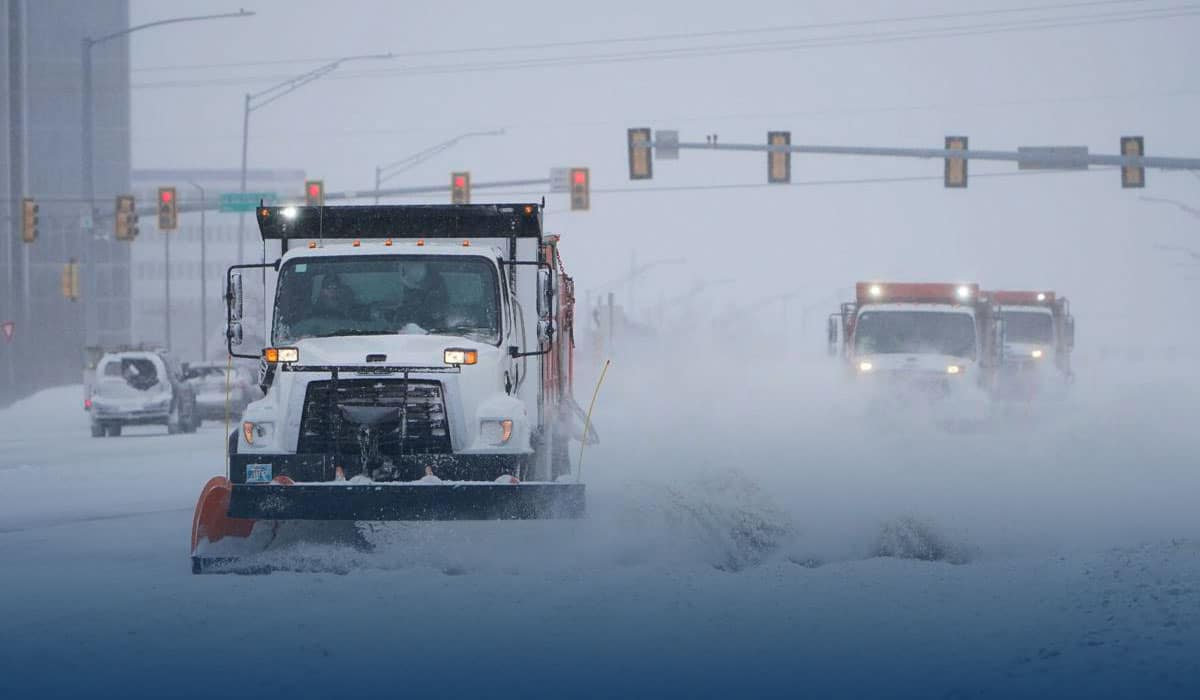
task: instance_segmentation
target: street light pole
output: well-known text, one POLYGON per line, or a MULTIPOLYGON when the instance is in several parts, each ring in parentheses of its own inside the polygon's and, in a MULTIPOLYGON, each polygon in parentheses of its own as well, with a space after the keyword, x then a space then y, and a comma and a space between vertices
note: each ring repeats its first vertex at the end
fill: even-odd
POLYGON ((94 170, 94 110, 92 49, 99 44, 128 35, 141 30, 163 25, 217 19, 254 16, 255 12, 242 9, 235 13, 225 13, 174 18, 146 23, 108 34, 97 38, 86 37, 82 40, 81 75, 82 109, 81 120, 82 130, 81 149, 83 197, 86 209, 82 222, 83 238, 81 271, 84 287, 83 302, 85 345, 91 345, 96 336, 94 314, 96 306, 94 298, 96 277, 93 268, 95 236, 94 225, 96 216, 94 170))
MULTIPOLYGON (((350 56, 337 59, 312 70, 255 93, 246 93, 244 99, 243 132, 240 183, 240 192, 245 195, 247 180, 248 144, 248 127, 251 113, 300 88, 336 70, 341 64, 352 61, 374 59, 391 59, 394 55, 389 52, 384 54, 350 56)), ((237 244, 238 264, 244 263, 244 214, 240 214, 238 218, 237 244)))
POLYGON ((201 361, 207 361, 207 342, 208 338, 207 331, 207 272, 205 212, 206 193, 205 188, 193 181, 188 182, 199 191, 201 204, 200 213, 200 340, 201 361))
POLYGON ((165 311, 164 315, 165 325, 165 348, 169 353, 171 350, 171 273, 170 250, 169 242, 171 237, 171 231, 161 231, 164 238, 165 288, 165 311))

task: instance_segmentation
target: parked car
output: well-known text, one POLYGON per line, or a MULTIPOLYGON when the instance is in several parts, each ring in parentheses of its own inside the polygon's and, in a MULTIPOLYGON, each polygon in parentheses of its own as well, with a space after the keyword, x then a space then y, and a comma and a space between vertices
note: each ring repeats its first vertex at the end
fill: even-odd
POLYGON ((184 380, 181 366, 167 353, 159 351, 139 350, 107 352, 103 355, 96 365, 95 380, 89 400, 92 437, 119 436, 126 425, 165 425, 169 433, 194 432, 200 423, 194 391, 184 380))
POLYGON ((235 365, 228 371, 228 388, 227 385, 227 362, 201 362, 185 364, 184 376, 196 395, 197 408, 200 419, 207 420, 224 420, 226 416, 226 398, 228 389, 228 415, 231 420, 239 420, 246 406, 251 402, 261 398, 262 393, 257 384, 257 379, 248 368, 235 365))

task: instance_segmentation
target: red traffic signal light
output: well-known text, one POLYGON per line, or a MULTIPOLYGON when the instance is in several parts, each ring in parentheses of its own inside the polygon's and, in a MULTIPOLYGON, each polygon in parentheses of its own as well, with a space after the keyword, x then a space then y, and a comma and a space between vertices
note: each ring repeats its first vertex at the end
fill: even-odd
POLYGON ((470 204, 470 172, 454 172, 451 177, 451 204, 470 204))
POLYGON ((163 231, 170 231, 178 228, 178 206, 176 195, 176 189, 173 187, 160 187, 158 191, 158 228, 163 231))
POLYGON ((571 200, 571 210, 576 211, 587 211, 590 207, 590 174, 588 168, 571 168, 570 175, 571 188, 570 192, 571 200))
POLYGON ((310 206, 324 206, 324 185, 322 180, 310 180, 305 182, 305 192, 306 204, 310 206))

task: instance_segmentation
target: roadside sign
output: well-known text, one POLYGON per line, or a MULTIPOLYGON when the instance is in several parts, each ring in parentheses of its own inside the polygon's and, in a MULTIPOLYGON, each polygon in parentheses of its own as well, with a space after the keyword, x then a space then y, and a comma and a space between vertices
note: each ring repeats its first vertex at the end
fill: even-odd
POLYGON ((550 170, 549 182, 550 186, 550 193, 570 192, 570 168, 562 167, 555 167, 550 170))
POLYGON ((249 192, 243 193, 235 192, 233 193, 221 193, 219 197, 219 211, 224 212, 253 212, 259 205, 261 201, 269 205, 274 204, 279 196, 273 192, 249 192))
POLYGON ((1018 147, 1018 170, 1088 170, 1088 151, 1087 146, 1053 146, 1049 147, 1018 147))
POLYGON ((15 323, 12 321, 4 321, 0 326, 0 330, 2 332, 6 342, 11 342, 13 338, 15 329, 15 323))

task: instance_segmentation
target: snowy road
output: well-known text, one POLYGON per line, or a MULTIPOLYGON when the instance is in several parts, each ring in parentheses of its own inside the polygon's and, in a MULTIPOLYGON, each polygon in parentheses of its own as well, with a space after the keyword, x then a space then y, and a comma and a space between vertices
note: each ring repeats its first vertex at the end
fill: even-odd
POLYGON ((380 689, 423 696, 646 696, 1195 697, 1200 690, 1200 519, 1194 507, 1200 486, 1185 416, 1157 384, 1093 395, 1079 419, 969 435, 936 435, 898 429, 879 439, 855 439, 838 407, 819 402, 785 412, 764 383, 752 401, 716 409, 699 394, 614 411, 629 391, 617 373, 602 426, 605 444, 587 457, 591 518, 556 530, 537 523, 495 529, 474 524, 384 527, 375 554, 314 550, 328 571, 257 576, 191 576, 186 553, 192 506, 204 479, 223 470, 222 431, 210 423, 195 435, 169 436, 151 427, 117 439, 91 439, 74 388, 53 390, 0 413, 0 620, 0 697, 101 696, 142 697, 355 697, 380 689), (927 539, 961 564, 875 556, 883 548, 912 555, 912 544, 894 530, 909 514, 932 529, 927 539), (1141 391, 1155 392, 1152 401, 1122 413, 1141 391), (713 410, 737 417, 733 432, 713 410))

